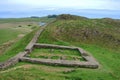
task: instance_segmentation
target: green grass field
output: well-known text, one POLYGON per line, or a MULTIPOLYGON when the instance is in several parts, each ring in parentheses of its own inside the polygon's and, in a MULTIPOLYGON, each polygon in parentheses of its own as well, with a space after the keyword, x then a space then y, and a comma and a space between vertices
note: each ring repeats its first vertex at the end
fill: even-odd
MULTIPOLYGON (((0 35, 1 33, 0 38, 0 45, 10 40, 17 38, 18 34, 20 34, 20 32, 16 30, 8 29, 0 29, 0 35)), ((22 34, 22 33, 21 32, 21 34, 22 34)))
POLYGON ((9 23, 22 22, 38 22, 42 21, 43 22, 49 22, 55 19, 56 18, 49 18, 49 19, 46 17, 42 17, 40 18, 10 18, 2 19, 1 17, 0 22, 1 23, 9 23))
MULTIPOLYGON (((120 29, 119 21, 106 19, 81 19, 81 17, 79 21, 79 19, 75 20, 58 20, 48 25, 45 30, 39 38, 38 42, 41 43, 47 43, 54 44, 71 46, 75 46, 80 47, 89 52, 90 52, 93 56, 99 63, 100 64, 98 69, 90 69, 74 67, 53 66, 49 65, 34 64, 21 62, 16 65, 12 66, 9 68, 3 71, 0 71, 0 80, 120 80, 120 49, 119 41, 120 37, 119 33, 120 29)), ((31 57, 38 57, 38 59, 40 54, 46 53, 45 56, 49 56, 49 50, 39 49, 35 49, 31 55, 31 57), (37 54, 40 53, 39 55, 37 54)), ((18 51, 19 51, 23 50, 23 46, 21 50, 22 41, 23 43, 24 41, 27 46, 26 40, 28 43, 28 38, 27 36, 19 43, 17 43, 17 46, 10 50, 11 54, 10 55, 14 53, 14 49, 18 49, 18 51)), ((59 52, 55 50, 55 53, 60 54, 59 52)), ((71 57, 71 52, 67 51, 70 55, 71 57)), ((0 56, 0 60, 6 60, 1 58, 0 56)), ((29 36, 33 37, 29 34, 28 36, 29 36)), ((55 58, 56 60, 56 57, 53 57, 53 59, 55 58)), ((78 57, 78 54, 74 55, 76 56, 77 55, 78 57)), ((43 57, 41 58, 45 58, 47 57, 43 57)), ((5 58, 7 57, 2 56, 5 58)))
POLYGON ((18 38, 20 38, 31 32, 33 30, 37 28, 39 26, 37 26, 33 29, 34 26, 29 26, 31 27, 27 26, 21 26, 23 27, 16 26, 16 27, 2 28, 0 30, 0 35, 1 33, 0 38, 0 45, 1 45, 6 42, 8 42, 12 40, 14 40, 18 38))

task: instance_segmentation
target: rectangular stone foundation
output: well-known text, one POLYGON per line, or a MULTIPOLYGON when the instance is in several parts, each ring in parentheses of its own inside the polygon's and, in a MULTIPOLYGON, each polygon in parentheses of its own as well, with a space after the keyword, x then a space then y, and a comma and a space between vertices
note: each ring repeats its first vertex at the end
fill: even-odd
POLYGON ((91 56, 93 55, 89 55, 91 54, 81 48, 77 47, 64 46, 49 44, 43 44, 35 43, 34 46, 34 48, 38 48, 42 49, 43 48, 50 48, 61 49, 65 49, 78 50, 80 54, 85 60, 86 61, 81 61, 67 60, 60 60, 46 59, 31 58, 25 57, 25 56, 20 58, 21 61, 29 62, 34 63, 42 64, 57 65, 68 66, 73 67, 71 66, 75 67, 90 68, 95 69, 99 67, 99 63, 91 56))

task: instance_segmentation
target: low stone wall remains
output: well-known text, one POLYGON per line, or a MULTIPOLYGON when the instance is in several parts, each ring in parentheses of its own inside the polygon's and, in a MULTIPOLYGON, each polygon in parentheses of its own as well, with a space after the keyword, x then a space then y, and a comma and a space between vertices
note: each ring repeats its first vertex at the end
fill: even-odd
POLYGON ((57 49, 55 48, 62 49, 69 49, 76 50, 78 48, 76 47, 65 46, 57 45, 49 44, 45 44, 35 43, 34 46, 34 48, 53 48, 57 49))
POLYGON ((28 45, 26 46, 25 51, 28 51, 30 54, 33 49, 34 44, 36 43, 40 35, 44 29, 46 27, 41 27, 40 30, 37 31, 32 39, 28 45))
POLYGON ((52 65, 58 65, 62 66, 75 67, 89 68, 95 69, 98 68, 98 65, 94 64, 92 64, 89 62, 82 61, 84 62, 80 61, 82 62, 78 61, 76 61, 72 60, 74 61, 70 60, 59 60, 45 59, 39 59, 33 58, 21 57, 20 61, 21 60, 22 61, 34 63, 41 64, 45 64, 49 65, 47 64, 52 65))
POLYGON ((29 52, 25 51, 23 52, 18 53, 16 56, 15 56, 4 62, 0 64, 0 69, 4 69, 10 66, 14 65, 19 62, 20 58, 24 56, 29 52))
POLYGON ((45 26, 44 26, 40 28, 41 29, 37 31, 34 36, 30 42, 26 47, 24 52, 21 52, 19 53, 15 56, 4 62, 0 63, 0 69, 4 69, 10 66, 14 65, 20 61, 24 61, 34 63, 40 63, 45 64, 56 65, 69 66, 80 67, 87 68, 91 68, 95 69, 99 67, 99 63, 91 56, 93 55, 91 55, 86 51, 81 48, 76 47, 64 46, 49 44, 42 44, 36 43, 40 35, 45 28, 45 26), (53 48, 64 49, 68 49, 77 50, 79 51, 81 55, 86 61, 78 61, 64 60, 60 60, 44 59, 40 59, 32 58, 24 57, 28 54, 31 53, 34 48, 53 48))
POLYGON ((44 29, 45 27, 46 26, 42 27, 41 26, 40 30, 37 31, 34 36, 30 42, 26 47, 24 52, 21 52, 19 53, 15 56, 4 62, 1 62, 0 65, 0 69, 4 69, 10 66, 14 65, 19 62, 21 57, 23 57, 32 51, 34 44, 37 42, 38 38, 44 29))
POLYGON ((50 48, 65 49, 78 50, 80 54, 85 60, 86 61, 78 61, 64 60, 59 60, 45 59, 39 59, 33 58, 23 57, 22 56, 21 61, 25 61, 35 63, 41 63, 46 64, 57 65, 70 66, 74 66, 86 68, 94 68, 92 69, 98 68, 99 64, 92 56, 93 55, 89 55, 91 54, 81 48, 77 47, 64 46, 49 44, 43 44, 35 43, 34 46, 34 48, 50 48))

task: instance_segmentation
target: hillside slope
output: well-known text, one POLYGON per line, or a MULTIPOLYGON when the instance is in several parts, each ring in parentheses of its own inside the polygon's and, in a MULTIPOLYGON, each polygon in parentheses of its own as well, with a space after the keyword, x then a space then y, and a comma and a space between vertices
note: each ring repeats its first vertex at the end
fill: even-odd
POLYGON ((96 71, 97 70, 90 71, 90 74, 85 70, 82 72, 77 71, 77 72, 73 74, 78 76, 75 77, 82 75, 83 74, 85 75, 81 78, 84 80, 89 80, 89 78, 84 76, 88 75, 87 76, 91 74, 91 78, 92 80, 96 80, 96 78, 100 79, 97 77, 101 75, 101 77, 102 80, 116 80, 120 79, 120 71, 119 73, 120 69, 118 66, 120 66, 120 61, 119 59, 120 55, 119 51, 120 53, 120 22, 119 20, 115 20, 107 18, 101 19, 89 19, 85 18, 69 19, 70 18, 66 19, 62 18, 63 19, 58 18, 56 21, 49 25, 48 25, 46 29, 40 37, 38 42, 41 43, 57 44, 62 45, 68 45, 81 47, 86 50, 90 52, 99 62, 100 64, 100 68, 96 71), (109 77, 112 76, 112 78, 109 77), (100 74, 104 74, 102 75, 100 74), (87 74, 84 74, 85 73, 87 74))
MULTIPOLYGON (((112 49, 119 50, 120 48, 120 21, 118 20, 113 20, 108 18, 100 19, 92 19, 82 18, 84 17, 80 18, 78 17, 77 19, 73 18, 69 19, 63 18, 63 15, 59 17, 58 18, 55 22, 48 26, 46 30, 44 33, 45 33, 44 36, 43 36, 44 38, 46 33, 47 34, 51 36, 47 36, 46 37, 46 38, 50 39, 48 38, 50 37, 56 40, 61 40, 72 43, 74 42, 89 44, 93 44, 98 45, 102 47, 112 49)), ((43 40, 44 43, 47 40, 43 40)), ((54 41, 53 39, 52 43, 54 41)), ((41 41, 40 41, 38 42, 43 42, 41 41)), ((49 41, 50 43, 50 40, 49 41)))

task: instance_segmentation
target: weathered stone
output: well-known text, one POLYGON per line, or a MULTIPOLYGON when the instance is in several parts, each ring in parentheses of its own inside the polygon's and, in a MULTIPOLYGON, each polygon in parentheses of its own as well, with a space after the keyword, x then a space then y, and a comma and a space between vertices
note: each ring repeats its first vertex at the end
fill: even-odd
POLYGON ((18 53, 16 56, 15 56, 4 62, 0 64, 0 69, 3 69, 8 67, 14 65, 19 62, 19 58, 24 56, 28 53, 25 51, 23 52, 18 53))
POLYGON ((39 36, 43 30, 44 30, 45 26, 43 27, 39 30, 38 30, 30 42, 25 49, 25 51, 23 52, 18 53, 17 55, 4 62, 0 63, 0 69, 3 69, 15 64, 19 62, 21 57, 25 57, 24 56, 32 51, 35 43, 37 42, 39 36))
POLYGON ((34 47, 37 48, 52 48, 65 49, 71 49, 76 50, 78 48, 76 47, 63 46, 50 44, 43 44, 35 43, 34 47))
POLYGON ((33 49, 34 44, 36 43, 40 35, 44 29, 46 27, 42 27, 42 28, 39 29, 41 30, 38 30, 30 42, 25 49, 25 51, 29 51, 29 53, 31 53, 33 49))
POLYGON ((39 59, 33 58, 21 57, 20 60, 22 61, 34 63, 43 64, 57 65, 68 66, 74 67, 78 66, 76 67, 90 68, 94 68, 92 69, 98 68, 98 65, 94 64, 92 64, 89 62, 84 62, 76 61, 72 60, 74 61, 70 60, 71 61, 67 60, 59 60, 45 59, 39 59))

